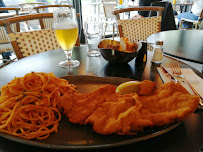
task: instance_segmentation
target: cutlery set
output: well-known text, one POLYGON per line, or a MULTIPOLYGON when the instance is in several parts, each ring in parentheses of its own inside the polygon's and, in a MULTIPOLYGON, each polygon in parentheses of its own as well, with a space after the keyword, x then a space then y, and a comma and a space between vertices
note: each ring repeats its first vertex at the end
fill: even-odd
POLYGON ((178 61, 175 63, 174 61, 171 65, 171 68, 173 75, 169 73, 165 67, 163 66, 161 66, 161 68, 165 75, 166 76, 171 79, 172 82, 179 83, 187 89, 190 94, 198 96, 200 101, 199 104, 202 109, 203 107, 203 100, 202 98, 197 92, 190 84, 182 73, 182 72, 179 65, 178 61))

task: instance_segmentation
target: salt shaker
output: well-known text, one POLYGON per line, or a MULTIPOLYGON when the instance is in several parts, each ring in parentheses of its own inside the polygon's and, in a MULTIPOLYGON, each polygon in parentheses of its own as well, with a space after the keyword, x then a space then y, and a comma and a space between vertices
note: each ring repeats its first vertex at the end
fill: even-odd
POLYGON ((152 62, 155 63, 162 63, 163 55, 163 41, 156 41, 153 49, 153 53, 152 62))

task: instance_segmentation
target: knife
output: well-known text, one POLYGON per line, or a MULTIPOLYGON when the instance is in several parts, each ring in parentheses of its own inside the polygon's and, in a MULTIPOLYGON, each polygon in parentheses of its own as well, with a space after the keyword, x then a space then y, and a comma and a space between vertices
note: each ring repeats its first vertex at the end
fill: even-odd
POLYGON ((170 78, 172 82, 179 83, 187 90, 190 94, 195 95, 194 91, 193 90, 190 85, 185 78, 178 78, 178 80, 169 73, 164 66, 161 66, 162 70, 163 70, 164 74, 170 78))
POLYGON ((162 69, 165 75, 171 79, 171 81, 176 82, 174 83, 178 83, 178 80, 173 77, 166 69, 164 66, 161 66, 162 69))

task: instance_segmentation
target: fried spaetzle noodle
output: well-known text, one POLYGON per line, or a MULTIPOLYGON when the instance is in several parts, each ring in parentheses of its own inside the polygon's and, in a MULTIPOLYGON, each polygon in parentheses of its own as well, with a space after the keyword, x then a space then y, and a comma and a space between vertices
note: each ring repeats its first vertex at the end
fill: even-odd
POLYGON ((69 92, 70 94, 77 92, 74 85, 63 79, 55 77, 53 73, 37 73, 34 72, 27 74, 23 77, 16 78, 6 85, 1 88, 0 105, 0 132, 4 132, 13 135, 27 139, 44 139, 48 137, 52 132, 57 132, 58 125, 61 118, 61 115, 57 106, 58 99, 66 93, 69 92))

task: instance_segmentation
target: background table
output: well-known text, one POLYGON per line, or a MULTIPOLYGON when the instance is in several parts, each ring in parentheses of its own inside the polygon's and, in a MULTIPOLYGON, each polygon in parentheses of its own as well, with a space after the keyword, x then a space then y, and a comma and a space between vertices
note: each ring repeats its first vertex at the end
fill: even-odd
MULTIPOLYGON (((23 76, 27 73, 34 71, 35 72, 52 72, 59 77, 69 75, 92 75, 104 77, 111 77, 109 76, 130 78, 138 80, 142 80, 146 79, 154 81, 161 85, 162 82, 157 71, 157 67, 161 65, 153 64, 150 62, 151 56, 151 52, 148 52, 148 59, 146 64, 140 63, 136 63, 135 59, 128 64, 120 65, 113 65, 108 63, 101 57, 87 57, 86 52, 86 47, 75 47, 73 53, 73 59, 78 59, 80 62, 80 66, 75 68, 65 69, 59 67, 58 65, 59 61, 65 59, 65 53, 61 50, 55 50, 41 53, 27 57, 16 62, 10 64, 0 69, 0 87, 11 81, 15 77, 23 76)), ((90 151, 105 152, 123 152, 132 151, 147 152, 151 151, 162 152, 178 152, 182 151, 187 152, 193 152, 202 147, 203 145, 202 138, 203 140, 203 113, 197 114, 194 113, 187 119, 176 128, 166 133, 153 138, 123 146, 111 148, 104 149, 92 150, 90 151)), ((62 152, 57 150, 35 147, 13 141, 8 140, 0 136, 0 152, 14 152, 18 151, 25 152, 62 152)), ((163 64, 165 67, 170 66, 171 59, 167 57, 164 57, 163 64)), ((203 75, 197 71, 198 70, 193 69, 197 74, 203 78, 203 75)), ((181 67, 189 67, 186 65, 181 63, 181 67)))
POLYGON ((176 5, 177 7, 179 4, 180 8, 180 13, 189 11, 188 8, 188 7, 193 5, 193 3, 175 3, 177 4, 172 4, 175 6, 174 10, 176 10, 176 5), (185 6, 185 10, 184 8, 185 6), (183 9, 184 9, 184 10, 183 11, 183 9))
POLYGON ((0 19, 11 17, 13 17, 17 14, 15 13, 0 13, 0 19))
POLYGON ((164 53, 175 57, 189 61, 190 61, 203 64, 203 30, 172 30, 170 31, 166 31, 154 34, 148 37, 147 42, 149 43, 153 43, 158 40, 164 41, 164 53))

